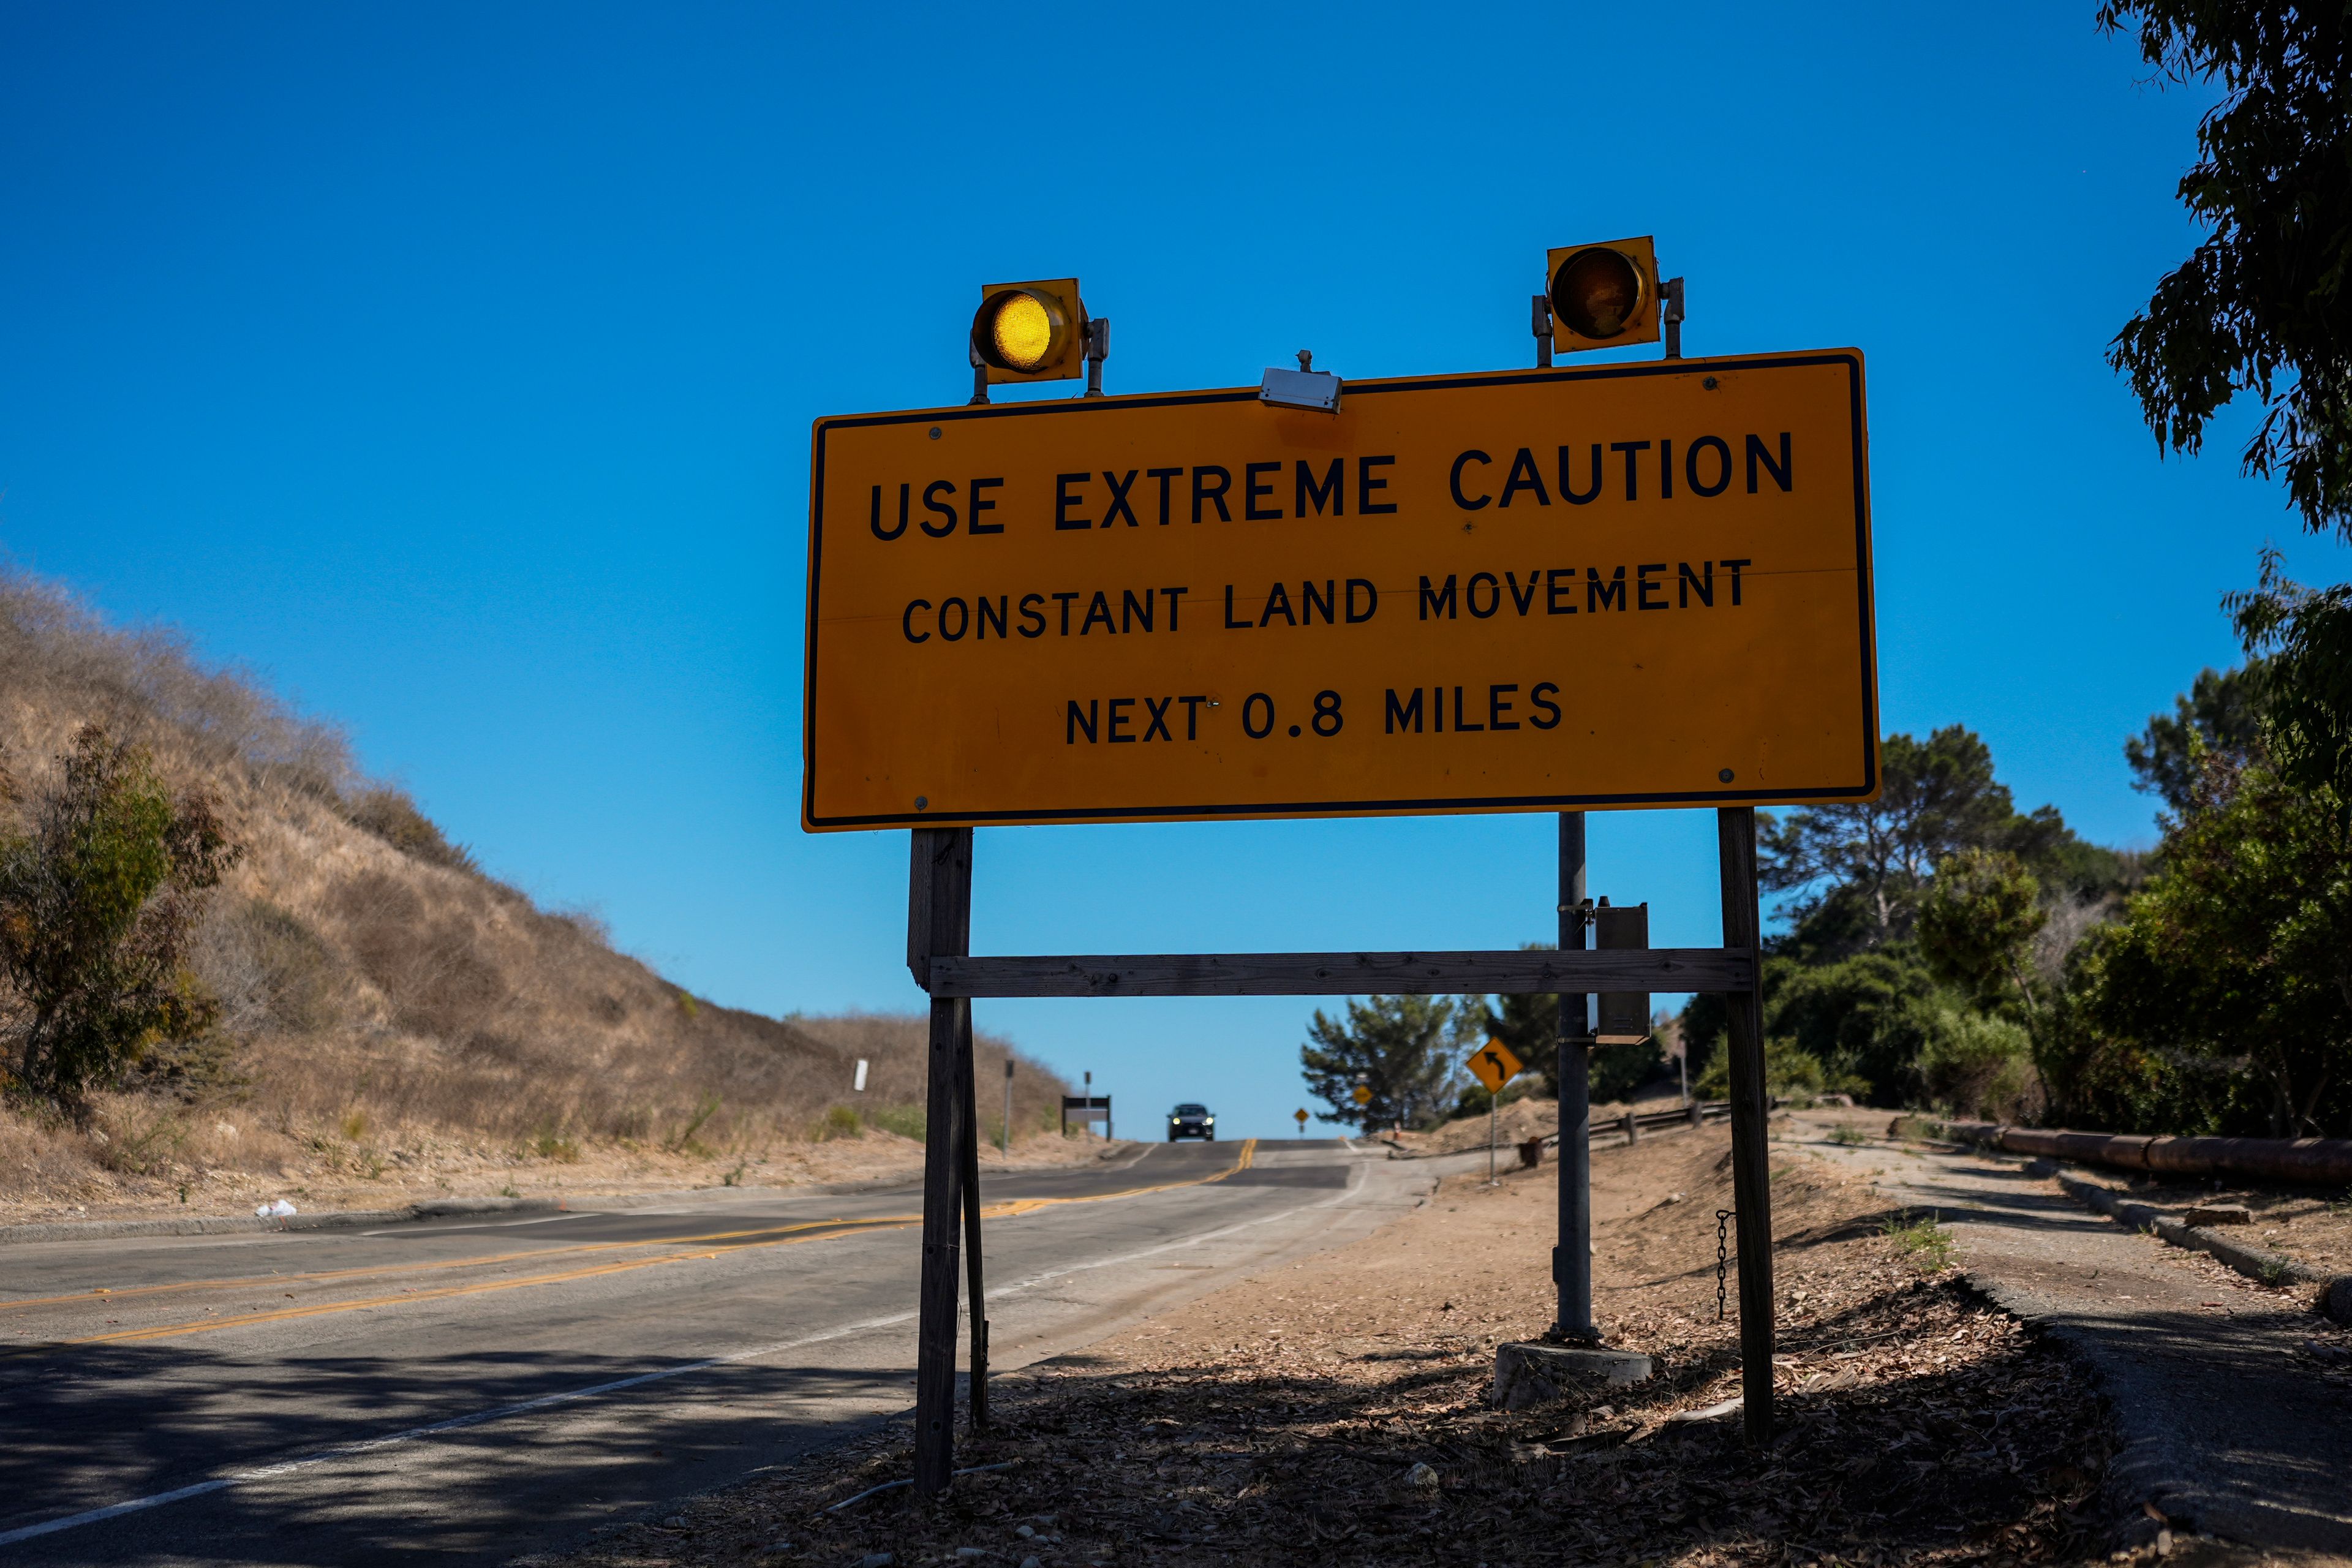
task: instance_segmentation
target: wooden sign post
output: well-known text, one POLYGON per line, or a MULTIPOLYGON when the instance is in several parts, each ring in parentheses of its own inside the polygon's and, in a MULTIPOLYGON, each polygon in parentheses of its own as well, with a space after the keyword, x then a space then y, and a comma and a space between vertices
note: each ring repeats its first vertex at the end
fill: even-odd
POLYGON ((969 1275, 972 1419, 986 1421, 987 1330, 982 1289, 971 1001, 982 997, 1559 994, 1561 1142, 1556 1341, 1598 1342, 1591 1306, 1588 998, 1595 993, 1717 993, 1727 995, 1747 1431, 1759 1442, 1771 1432, 1771 1273, 1754 808, 1874 796, 1879 789, 1866 448, 1860 353, 1830 352, 1348 383, 1328 411, 1271 405, 1249 389, 886 413, 820 420, 814 430, 802 817, 810 832, 912 827, 908 966, 931 998, 915 1482, 929 1497, 951 1481, 960 1260, 969 1275), (974 826, 1484 812, 1559 812, 1559 950, 975 956, 969 950, 974 826), (1724 941, 1715 949, 1588 948, 1584 827, 1587 809, 1706 805, 1718 809, 1724 941))

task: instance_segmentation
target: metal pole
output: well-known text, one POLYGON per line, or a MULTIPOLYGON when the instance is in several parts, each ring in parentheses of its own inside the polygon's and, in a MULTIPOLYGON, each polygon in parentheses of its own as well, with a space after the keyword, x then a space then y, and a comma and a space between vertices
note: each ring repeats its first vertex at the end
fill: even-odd
POLYGON ((1014 1063, 1008 1053, 1005 1068, 1003 1131, 1003 1150, 1009 1159, 1010 1139, 1010 1124, 1013 1112, 1014 1063))
MULTIPOLYGON (((915 1490, 925 1498, 944 1494, 951 1485, 959 1279, 966 1100, 957 1069, 960 1056, 969 1068, 969 1002, 965 998, 933 998, 929 1012, 921 1273, 919 1297, 915 1490)), ((971 829, 916 829, 910 902, 910 966, 928 985, 930 955, 965 955, 969 950, 971 829)))
POLYGON ((1087 324, 1085 357, 1087 365, 1087 385, 1083 395, 1091 398, 1105 396, 1102 387, 1103 364, 1109 351, 1110 322, 1108 318, 1091 318, 1087 324))
MULTIPOLYGON (((1587 996, 1565 993, 1559 998, 1557 1066, 1559 1145, 1557 1244, 1551 1259, 1558 1299, 1557 1318, 1546 1338, 1596 1343, 1600 1337, 1591 1311, 1590 1068, 1587 996)), ((1586 857, 1584 813, 1565 811, 1559 816, 1558 937, 1561 951, 1585 947, 1586 857)), ((1548 293, 1538 293, 1531 299, 1531 325, 1539 369, 1553 363, 1553 323, 1548 293)))
MULTIPOLYGON (((1601 1336, 1593 1321, 1591 1232, 1590 1029, 1586 994, 1562 994, 1557 1020, 1559 1136, 1558 1242, 1553 1253, 1553 1273, 1558 1294, 1558 1316, 1547 1338, 1596 1343, 1601 1336)), ((1559 946, 1563 952, 1585 948, 1586 858, 1584 813, 1565 811, 1559 816, 1559 946)))
POLYGON ((1773 1260, 1771 1255, 1770 1192, 1760 992, 1760 913, 1754 808, 1730 807, 1718 810, 1724 946, 1755 952, 1757 978, 1747 991, 1727 994, 1729 1070, 1745 1430, 1751 1446, 1769 1442, 1773 1433, 1773 1260))
POLYGON ((964 1113, 961 1133, 961 1173, 965 1260, 968 1286, 970 1420, 975 1429, 989 1426, 987 1378, 988 1373, 989 1326, 985 1314, 981 1203, 977 1153, 976 1075, 970 1010, 967 1003, 963 1016, 957 1071, 964 1113))
POLYGON ((1489 1154, 1489 1186, 1496 1184, 1496 1134, 1499 1091, 1490 1095, 1490 1133, 1489 1154))

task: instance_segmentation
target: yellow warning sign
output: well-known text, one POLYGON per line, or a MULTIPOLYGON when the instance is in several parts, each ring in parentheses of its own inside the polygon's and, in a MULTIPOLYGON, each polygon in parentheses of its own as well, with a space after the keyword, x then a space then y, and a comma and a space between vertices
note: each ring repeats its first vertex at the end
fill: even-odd
POLYGON ((1344 383, 1337 413, 1267 405, 1254 389, 1013 404, 823 419, 814 426, 805 672, 803 824, 814 830, 945 825, 1492 811, 1864 799, 1877 793, 1874 645, 1862 358, 1843 351, 1344 383))
POLYGON ((1512 1051, 1499 1040, 1490 1039, 1486 1045, 1472 1054, 1467 1065, 1474 1077, 1492 1093, 1497 1093, 1523 1069, 1523 1065, 1512 1051))

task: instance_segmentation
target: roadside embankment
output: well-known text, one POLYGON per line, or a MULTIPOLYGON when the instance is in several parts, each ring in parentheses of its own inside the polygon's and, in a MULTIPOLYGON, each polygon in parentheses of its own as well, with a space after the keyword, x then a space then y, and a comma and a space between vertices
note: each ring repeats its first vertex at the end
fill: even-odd
MULTIPOLYGON (((102 1219, 229 1219, 281 1198, 303 1209, 389 1209, 441 1198, 881 1180, 920 1161, 929 1025, 924 1013, 768 1016, 698 996, 618 948, 593 912, 548 908, 490 872, 397 787, 363 774, 334 725, 299 712, 242 671, 205 667, 168 630, 112 627, 61 586, 0 567, 0 839, 34 846, 36 826, 96 809, 71 794, 105 775, 207 824, 223 840, 218 885, 143 893, 151 915, 138 962, 58 945, 58 932, 105 929, 114 913, 44 914, 26 927, 44 944, 33 969, 76 974, 85 1006, 131 1007, 107 1029, 143 1044, 102 1064, 33 1068, 26 994, 0 984, 0 1226, 102 1219), (146 966, 172 978, 172 1006, 150 1020, 128 979, 146 966)), ((1057 1105, 1068 1084, 985 1030, 973 1037, 986 1132, 1009 1123, 1017 1159, 1058 1159, 1057 1105)), ((13 861, 36 887, 88 889, 49 847, 13 861)))
POLYGON ((1490 1404, 1496 1344, 1538 1335, 1550 1319, 1554 1172, 1447 1179, 1426 1205, 1354 1245, 1272 1271, 993 1384, 998 1426, 964 1445, 960 1464, 1003 1467, 966 1477, 941 1504, 920 1505, 902 1487, 834 1507, 909 1471, 904 1425, 617 1532, 560 1562, 576 1568, 637 1563, 954 1562, 961 1551, 1040 1568, 1182 1557, 1265 1563, 1528 1563, 1559 1560, 1785 1563, 1792 1553, 1879 1562, 2081 1557, 2098 1533, 2087 1511, 2109 1442, 2097 1403, 2072 1364, 1950 1280, 1938 1228, 1891 1211, 1864 1185, 1793 1151, 1774 1149, 1784 1437, 1760 1453, 1743 1447, 1737 1419, 1702 1417, 1738 1392, 1737 1321, 1716 1319, 1717 1210, 1730 1206, 1727 1132, 1715 1130, 1601 1152, 1595 1161, 1597 1310, 1613 1341, 1658 1358, 1651 1384, 1512 1414, 1490 1404))
MULTIPOLYGON (((1372 1136, 1402 1156, 1416 1158, 1485 1151, 1489 1146, 1490 1121, 1484 1112, 1458 1117, 1430 1129, 1413 1131, 1381 1131, 1372 1136)), ((1559 1130, 1557 1101, 1529 1098, 1507 1101, 1499 1108, 1490 1132, 1496 1146, 1510 1159, 1517 1145, 1535 1139, 1556 1144, 1559 1130)), ((1641 1119, 1644 1130, 1686 1117, 1688 1109, 1678 1096, 1669 1093, 1632 1101, 1615 1100, 1594 1103, 1591 1108, 1590 1123, 1596 1137, 1609 1136, 1630 1112, 1641 1119)), ((1717 1121, 1727 1114, 1727 1104, 1709 1101, 1701 1108, 1706 1118, 1717 1121)))

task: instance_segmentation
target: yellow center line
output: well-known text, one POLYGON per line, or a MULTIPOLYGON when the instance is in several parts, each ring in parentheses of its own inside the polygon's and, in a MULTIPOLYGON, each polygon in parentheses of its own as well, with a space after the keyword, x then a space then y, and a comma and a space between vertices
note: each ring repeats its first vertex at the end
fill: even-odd
POLYGON ((267 1287, 291 1282, 314 1282, 488 1266, 522 1259, 536 1260, 636 1247, 699 1245, 752 1236, 776 1235, 827 1226, 862 1225, 868 1221, 839 1217, 695 1235, 663 1237, 522 1250, 451 1259, 415 1261, 332 1269, 183 1281, 142 1287, 106 1288, 58 1296, 0 1300, 0 1311, 77 1302, 106 1302, 177 1291, 267 1287))
MULTIPOLYGON (((623 1247, 667 1245, 687 1246, 748 1236, 772 1236, 772 1239, 707 1251, 604 1263, 581 1268, 341 1301, 246 1313, 204 1321, 156 1326, 0 1350, 0 1359, 69 1347, 167 1338, 252 1325, 596 1278, 773 1247, 790 1246, 884 1228, 904 1228, 921 1223, 918 1213, 861 1219, 817 1221, 718 1233, 706 1237, 586 1245, 559 1250, 576 1253, 623 1247), (823 1229, 824 1235, 795 1234, 823 1229)), ((1217 1183, 1252 1166, 1257 1140, 1246 1139, 1234 1165, 1203 1177, 1087 1196, 1018 1199, 982 1206, 982 1218, 1010 1218, 1054 1206, 1104 1202, 1217 1183)), ((328 1279, 390 1271, 380 1268, 296 1276, 260 1277, 261 1284, 298 1279, 328 1279)), ((501 1254, 501 1258, 447 1261, 413 1267, 438 1268, 526 1257, 547 1258, 553 1252, 501 1254)), ((54 1301, 95 1300, 98 1292, 83 1296, 47 1299, 54 1301)), ((132 1292, 107 1292, 106 1299, 132 1292)))

